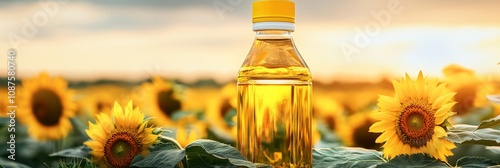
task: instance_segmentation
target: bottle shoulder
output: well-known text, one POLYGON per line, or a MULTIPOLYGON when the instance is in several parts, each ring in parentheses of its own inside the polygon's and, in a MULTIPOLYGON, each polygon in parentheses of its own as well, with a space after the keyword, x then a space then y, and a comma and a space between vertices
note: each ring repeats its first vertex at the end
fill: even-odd
POLYGON ((307 65, 296 48, 291 38, 286 39, 255 39, 251 49, 244 62, 242 67, 258 67, 275 68, 298 67, 303 67, 307 68, 307 65))

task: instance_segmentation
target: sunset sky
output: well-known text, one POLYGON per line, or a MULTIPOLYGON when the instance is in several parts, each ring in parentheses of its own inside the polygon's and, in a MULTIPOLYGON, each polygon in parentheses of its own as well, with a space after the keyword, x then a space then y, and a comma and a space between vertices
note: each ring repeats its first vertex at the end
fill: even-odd
MULTIPOLYGON (((87 1, 67 0, 15 1, 0 1, 0 49, 4 58, 0 63, 5 64, 8 48, 16 48, 17 54, 18 77, 32 76, 42 70, 74 80, 116 79, 131 80, 140 80, 156 75, 190 81, 201 79, 213 78, 221 82, 235 79, 238 70, 250 48, 255 34, 251 28, 251 0, 207 0, 107 1, 95 0, 87 1), (32 24, 36 31, 30 30, 26 34, 26 26, 32 24)), ((500 1, 488 0, 444 0, 440 1, 424 0, 378 0, 374 1, 352 0, 318 0, 312 1, 296 0, 296 30, 293 34, 296 46, 312 71, 314 79, 327 82, 336 80, 359 81, 370 81, 377 80, 382 76, 400 76, 407 72, 416 75, 420 69, 429 76, 442 76, 441 69, 448 64, 455 63, 474 70, 481 75, 495 76, 500 75, 500 24, 500 1), (357 51, 349 55, 342 51, 345 46, 356 47, 357 51), (390 13, 389 18, 384 16, 382 21, 372 13, 385 13, 390 13), (369 39, 360 45, 359 37, 364 35, 369 39)), ((6 68, 2 65, 0 71, 2 77, 6 77, 6 68)))

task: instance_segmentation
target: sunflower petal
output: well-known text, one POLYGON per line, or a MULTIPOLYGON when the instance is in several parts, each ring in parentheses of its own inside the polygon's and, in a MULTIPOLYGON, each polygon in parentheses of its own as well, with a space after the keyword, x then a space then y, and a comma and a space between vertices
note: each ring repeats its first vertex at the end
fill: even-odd
POLYGON ((393 114, 395 113, 387 112, 374 112, 371 116, 374 118, 372 119, 381 120, 396 121, 397 119, 397 115, 393 114))
POLYGON ((383 132, 389 129, 394 129, 395 125, 396 124, 386 121, 381 121, 374 123, 371 127, 370 125, 369 132, 383 132))
POLYGON ((452 100, 452 98, 457 94, 454 92, 451 92, 447 93, 439 97, 434 101, 432 105, 432 109, 438 109, 446 103, 452 100))
POLYGON ((447 134, 445 130, 441 127, 440 126, 436 126, 435 128, 434 126, 434 132, 438 138, 445 137, 447 136, 447 134))
POLYGON ((374 141, 377 143, 381 143, 385 142, 393 137, 395 134, 391 132, 384 132, 374 141))
POLYGON ((379 101, 378 105, 381 110, 386 111, 399 111, 401 108, 401 104, 395 98, 383 95, 380 95, 378 101, 379 101))

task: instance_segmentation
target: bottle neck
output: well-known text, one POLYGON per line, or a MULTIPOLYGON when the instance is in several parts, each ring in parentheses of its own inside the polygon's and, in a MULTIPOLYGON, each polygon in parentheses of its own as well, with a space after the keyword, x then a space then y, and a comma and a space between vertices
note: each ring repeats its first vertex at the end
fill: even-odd
POLYGON ((269 30, 280 30, 293 32, 295 29, 294 23, 286 22, 257 22, 253 23, 253 29, 254 31, 269 30))
POLYGON ((260 31, 256 31, 256 39, 292 39, 291 32, 292 31, 284 30, 258 30, 260 31))

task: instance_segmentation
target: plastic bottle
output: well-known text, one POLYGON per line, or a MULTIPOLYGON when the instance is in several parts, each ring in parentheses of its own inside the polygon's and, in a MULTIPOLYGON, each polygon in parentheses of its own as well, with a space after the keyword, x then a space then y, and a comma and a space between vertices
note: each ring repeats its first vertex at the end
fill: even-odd
POLYGON ((312 110, 311 100, 312 92, 312 77, 309 69, 297 50, 294 44, 291 34, 294 30, 295 12, 295 3, 287 0, 258 0, 253 2, 253 29, 257 34, 249 53, 239 71, 238 76, 238 119, 237 123, 238 131, 237 148, 246 158, 255 163, 261 163, 271 165, 275 167, 312 167, 312 134, 311 130, 312 110))

